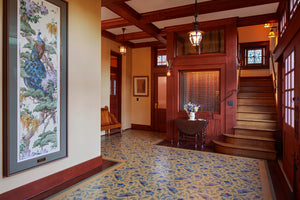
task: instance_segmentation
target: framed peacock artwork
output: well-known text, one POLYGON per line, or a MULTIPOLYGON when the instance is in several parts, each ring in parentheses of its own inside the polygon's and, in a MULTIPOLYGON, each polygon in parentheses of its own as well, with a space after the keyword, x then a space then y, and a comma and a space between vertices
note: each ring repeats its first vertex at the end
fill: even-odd
POLYGON ((4 112, 3 120, 4 134, 4 175, 6 176, 62 158, 67 156, 67 26, 67 17, 68 3, 62 0, 4 0, 4 77, 4 86, 3 90, 4 112))

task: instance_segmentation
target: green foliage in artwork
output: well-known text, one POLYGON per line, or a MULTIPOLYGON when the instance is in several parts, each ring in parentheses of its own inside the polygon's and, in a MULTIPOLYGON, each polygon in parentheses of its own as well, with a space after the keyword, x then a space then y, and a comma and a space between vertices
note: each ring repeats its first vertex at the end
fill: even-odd
POLYGON ((55 110, 57 107, 57 101, 56 99, 52 101, 51 98, 47 97, 46 97, 42 99, 44 100, 32 110, 34 111, 32 112, 40 112, 48 110, 48 111, 55 110))
POLYGON ((49 53, 53 55, 54 54, 56 54, 56 52, 55 48, 49 45, 46 45, 45 47, 45 51, 49 51, 49 53))
POLYGON ((36 35, 36 34, 35 30, 32 29, 30 25, 30 24, 25 21, 21 20, 20 26, 20 30, 26 34, 26 36, 36 35))
POLYGON ((26 148, 27 147, 23 140, 20 140, 19 151, 20 149, 20 154, 22 154, 26 148))
POLYGON ((23 48, 27 48, 31 50, 32 50, 34 45, 30 43, 28 43, 24 45, 23 48))
POLYGON ((49 144, 50 143, 52 143, 52 146, 50 147, 54 148, 57 147, 57 128, 55 127, 53 131, 48 131, 43 133, 39 135, 37 140, 34 142, 33 147, 34 148, 38 147, 38 146, 42 148, 43 147, 49 144))
POLYGON ((27 52, 21 52, 20 54, 20 58, 26 58, 30 57, 30 52, 26 51, 27 52))
POLYGON ((33 111, 28 110, 30 109, 24 108, 20 113, 21 118, 24 114, 25 114, 29 115, 33 117, 32 112, 33 111))
POLYGON ((24 97, 28 97, 39 98, 44 97, 44 94, 42 90, 40 89, 38 89, 36 90, 31 88, 29 89, 25 91, 24 91, 23 95, 24 97))

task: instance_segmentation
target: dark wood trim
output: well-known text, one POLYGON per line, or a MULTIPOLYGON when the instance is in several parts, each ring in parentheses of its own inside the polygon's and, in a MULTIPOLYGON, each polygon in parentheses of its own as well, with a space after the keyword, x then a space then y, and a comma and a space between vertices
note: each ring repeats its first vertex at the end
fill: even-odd
POLYGON ((144 130, 149 131, 153 130, 151 128, 151 126, 145 125, 135 124, 131 124, 131 129, 140 130, 144 130))
POLYGON ((27 184, 9 191, 2 194, 0 194, 0 199, 12 199, 16 200, 31 199, 43 199, 69 187, 74 184, 99 172, 101 168, 102 162, 102 155, 69 168, 48 176, 27 184))
POLYGON ((241 63, 242 65, 241 64, 242 69, 267 69, 271 68, 269 66, 269 41, 262 41, 260 42, 240 43, 240 47, 241 63), (253 64, 247 65, 245 62, 245 53, 244 53, 246 49, 253 49, 255 48, 265 48, 265 64, 253 64))
POLYGON ((122 18, 117 18, 113 19, 105 20, 101 21, 101 30, 113 29, 114 28, 124 27, 132 25, 132 23, 131 23, 126 20, 122 18))
POLYGON ((140 16, 141 16, 138 12, 133 9, 128 5, 126 3, 122 2, 122 3, 107 5, 107 8, 116 13, 118 13, 118 15, 122 17, 128 21, 141 29, 150 35, 155 38, 163 44, 166 44, 166 39, 160 35, 160 29, 158 28, 154 25, 150 23, 142 23, 140 20, 140 16))
MULTIPOLYGON (((107 31, 103 30, 102 29, 101 34, 102 36, 107 38, 118 43, 121 43, 121 41, 119 41, 115 38, 117 38, 117 36, 107 31)), ((129 41, 125 41, 125 45, 131 48, 135 47, 134 46, 134 45, 133 43, 129 41)))
MULTIPOLYGON (((126 41, 131 40, 142 39, 147 38, 151 38, 152 36, 147 33, 143 32, 134 32, 136 33, 132 33, 124 34, 124 40, 126 41)), ((116 38, 116 40, 120 42, 121 40, 122 42, 123 37, 122 33, 121 35, 117 35, 116 38)))
POLYGON ((284 33, 281 38, 279 38, 278 44, 275 49, 274 52, 275 56, 274 57, 277 62, 282 55, 284 51, 293 39, 300 29, 300 11, 299 7, 298 7, 292 18, 292 19, 287 22, 287 27, 284 33))
MULTIPOLYGON (((209 1, 198 3, 198 13, 199 15, 204 14, 223 11, 254 6, 262 5, 270 3, 275 3, 280 1, 278 0, 260 0, 262 1, 256 0, 240 1, 224 0, 216 0, 212 1, 209 1)), ((142 14, 140 20, 143 23, 152 23, 152 22, 165 20, 182 17, 193 16, 195 11, 195 7, 194 3, 189 5, 181 6, 173 8, 159 10, 146 13, 142 14)))
POLYGON ((276 13, 270 13, 272 14, 267 14, 255 16, 246 17, 238 18, 237 25, 239 27, 255 25, 267 23, 275 23, 279 21, 279 15, 276 13))

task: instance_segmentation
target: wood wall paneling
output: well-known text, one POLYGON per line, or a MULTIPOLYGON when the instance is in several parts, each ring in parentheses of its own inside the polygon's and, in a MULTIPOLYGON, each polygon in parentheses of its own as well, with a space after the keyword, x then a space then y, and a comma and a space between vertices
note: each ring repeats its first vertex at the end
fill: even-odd
MULTIPOLYGON (((207 145, 209 145, 211 140, 219 138, 224 132, 233 133, 233 128, 235 124, 236 120, 237 103, 236 96, 237 81, 236 72, 237 67, 236 63, 237 47, 237 35, 236 20, 233 20, 231 24, 225 25, 225 45, 226 51, 225 53, 181 56, 175 57, 173 64, 172 76, 168 77, 167 84, 168 91, 167 92, 167 135, 166 139, 170 141, 173 139, 177 142, 177 129, 172 120, 179 117, 187 117, 186 111, 180 111, 179 108, 179 75, 180 71, 189 70, 220 70, 220 90, 221 108, 220 114, 215 114, 213 119, 212 115, 207 112, 198 112, 197 116, 208 120, 209 124, 207 128, 207 145), (233 101, 233 106, 228 106, 228 101, 233 101)), ((168 59, 173 57, 176 51, 175 38, 175 32, 167 32, 168 47, 167 45, 168 59)))

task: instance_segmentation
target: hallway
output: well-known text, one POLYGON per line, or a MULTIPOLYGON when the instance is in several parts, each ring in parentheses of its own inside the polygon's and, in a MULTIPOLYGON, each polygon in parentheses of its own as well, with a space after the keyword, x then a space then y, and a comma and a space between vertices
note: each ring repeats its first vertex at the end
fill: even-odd
POLYGON ((269 186, 265 160, 261 160, 231 156, 206 152, 190 150, 154 145, 160 141, 165 137, 160 133, 131 130, 127 130, 122 136, 118 134, 102 137, 102 153, 103 159, 120 162, 118 164, 80 183, 49 199, 224 199, 272 199, 271 191, 269 186))

